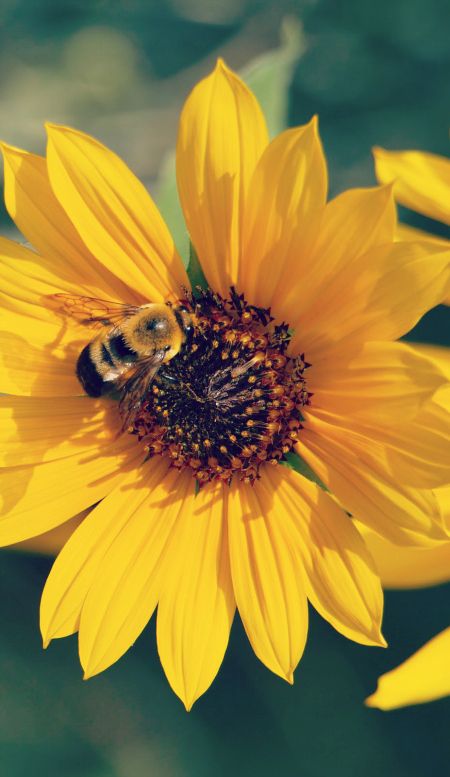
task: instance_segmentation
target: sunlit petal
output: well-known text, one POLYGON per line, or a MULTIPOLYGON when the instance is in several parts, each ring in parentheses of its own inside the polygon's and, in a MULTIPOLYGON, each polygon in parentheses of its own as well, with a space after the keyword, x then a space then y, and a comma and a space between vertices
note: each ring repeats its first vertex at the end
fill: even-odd
POLYGON ((178 188, 188 230, 204 272, 212 288, 225 295, 231 286, 237 282, 242 249, 242 230, 245 223, 248 206, 247 198, 251 178, 258 160, 268 141, 266 124, 257 100, 237 75, 219 60, 214 71, 206 78, 199 82, 189 96, 181 113, 177 147, 177 172, 178 188))
POLYGON ((208 491, 202 491, 195 497, 191 489, 183 504, 182 511, 175 531, 162 584, 157 619, 158 649, 162 664, 172 688, 189 710, 193 704, 208 688, 219 670, 227 645, 235 608, 233 588, 231 581, 226 522, 224 512, 227 496, 222 485, 208 491))
POLYGON ((48 139, 47 158, 49 179, 54 193, 81 237, 97 260, 124 283, 134 286, 145 299, 155 302, 173 297, 190 284, 169 232, 149 194, 120 158, 92 137, 67 127, 48 124, 48 139))

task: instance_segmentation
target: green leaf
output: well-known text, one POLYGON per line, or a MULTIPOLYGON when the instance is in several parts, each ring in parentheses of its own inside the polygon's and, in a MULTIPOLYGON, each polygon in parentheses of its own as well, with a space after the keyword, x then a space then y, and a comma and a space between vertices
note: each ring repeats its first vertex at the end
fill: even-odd
POLYGON ((291 452, 285 455, 285 460, 281 461, 280 463, 292 469, 316 484, 325 491, 329 492, 329 490, 316 474, 300 455, 293 452, 291 452))
MULTIPOLYGON (((281 42, 279 47, 258 57, 245 68, 241 74, 260 102, 265 114, 271 136, 276 135, 286 127, 288 109, 289 89, 295 64, 305 49, 303 30, 300 22, 293 18, 286 18, 282 24, 280 35, 281 42)), ((170 230, 176 245, 185 265, 190 264, 189 249, 189 239, 178 196, 176 180, 175 152, 170 152, 163 161, 156 184, 156 202, 170 230)))
POLYGON ((173 151, 167 155, 162 164, 156 184, 155 198, 161 213, 167 224, 173 238, 178 251, 185 265, 189 265, 189 239, 181 207, 178 196, 176 177, 175 152, 173 151))

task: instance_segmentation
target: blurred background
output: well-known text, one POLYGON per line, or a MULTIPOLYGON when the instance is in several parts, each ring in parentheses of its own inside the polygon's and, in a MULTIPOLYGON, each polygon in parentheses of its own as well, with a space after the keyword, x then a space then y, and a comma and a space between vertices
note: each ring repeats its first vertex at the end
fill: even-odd
MULTIPOLYGON (((374 184, 371 145, 448 153, 449 58, 447 0, 302 0, 60 0, 2 0, 0 11, 0 139, 40 153, 45 147, 44 120, 66 123, 92 133, 119 153, 150 188, 177 229, 177 217, 171 212, 172 156, 179 110, 191 86, 211 68, 218 53, 249 79, 269 110, 273 132, 286 120, 290 124, 303 123, 318 112, 329 168, 332 195, 348 187, 374 184), (275 67, 278 81, 269 80, 275 67)), ((377 677, 401 661, 448 623, 450 585, 413 592, 386 592, 385 633, 391 647, 386 651, 361 647, 344 640, 312 612, 309 642, 292 688, 265 670, 252 653, 237 618, 225 662, 213 686, 188 715, 165 681, 156 652, 153 622, 123 660, 102 675, 82 683, 75 638, 55 642, 43 653, 38 632, 38 599, 52 561, 44 556, 2 551, 0 569, 0 775, 7 777, 142 777, 227 777, 231 774, 291 777, 445 777, 450 771, 450 699, 386 714, 363 707, 363 699, 374 690, 377 677)), ((446 344, 446 311, 441 307, 427 316, 409 339, 446 344)), ((408 223, 443 234, 442 226, 402 210, 408 223)), ((3 205, 0 214, 2 234, 14 234, 3 205)))

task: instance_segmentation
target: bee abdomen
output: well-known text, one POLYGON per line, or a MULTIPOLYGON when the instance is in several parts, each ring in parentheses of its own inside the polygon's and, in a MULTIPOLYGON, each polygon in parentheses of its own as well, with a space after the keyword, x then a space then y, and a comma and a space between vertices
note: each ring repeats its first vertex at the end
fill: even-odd
POLYGON ((98 397, 102 395, 104 391, 104 381, 102 377, 99 373, 90 353, 91 344, 88 344, 82 351, 78 359, 76 367, 76 374, 83 388, 88 395, 94 397, 98 397))
POLYGON ((126 341, 122 333, 109 338, 108 347, 114 359, 126 362, 129 362, 137 360, 139 355, 126 341))

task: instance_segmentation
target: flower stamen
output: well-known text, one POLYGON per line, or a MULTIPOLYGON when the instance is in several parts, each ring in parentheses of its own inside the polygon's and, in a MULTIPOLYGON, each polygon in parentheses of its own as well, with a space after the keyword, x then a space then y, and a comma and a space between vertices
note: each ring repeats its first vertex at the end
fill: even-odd
POLYGON ((232 287, 229 298, 198 288, 195 295, 189 294, 180 302, 189 312, 194 326, 191 338, 177 355, 160 369, 135 421, 133 431, 144 443, 148 455, 167 455, 171 460, 172 466, 181 469, 189 468, 200 485, 217 479, 230 484, 234 476, 245 482, 254 483, 260 476, 262 463, 277 463, 291 451, 302 428, 301 408, 310 403, 303 372, 308 367, 303 356, 291 357, 286 353, 291 337, 287 323, 275 325, 269 310, 250 305, 232 287))

